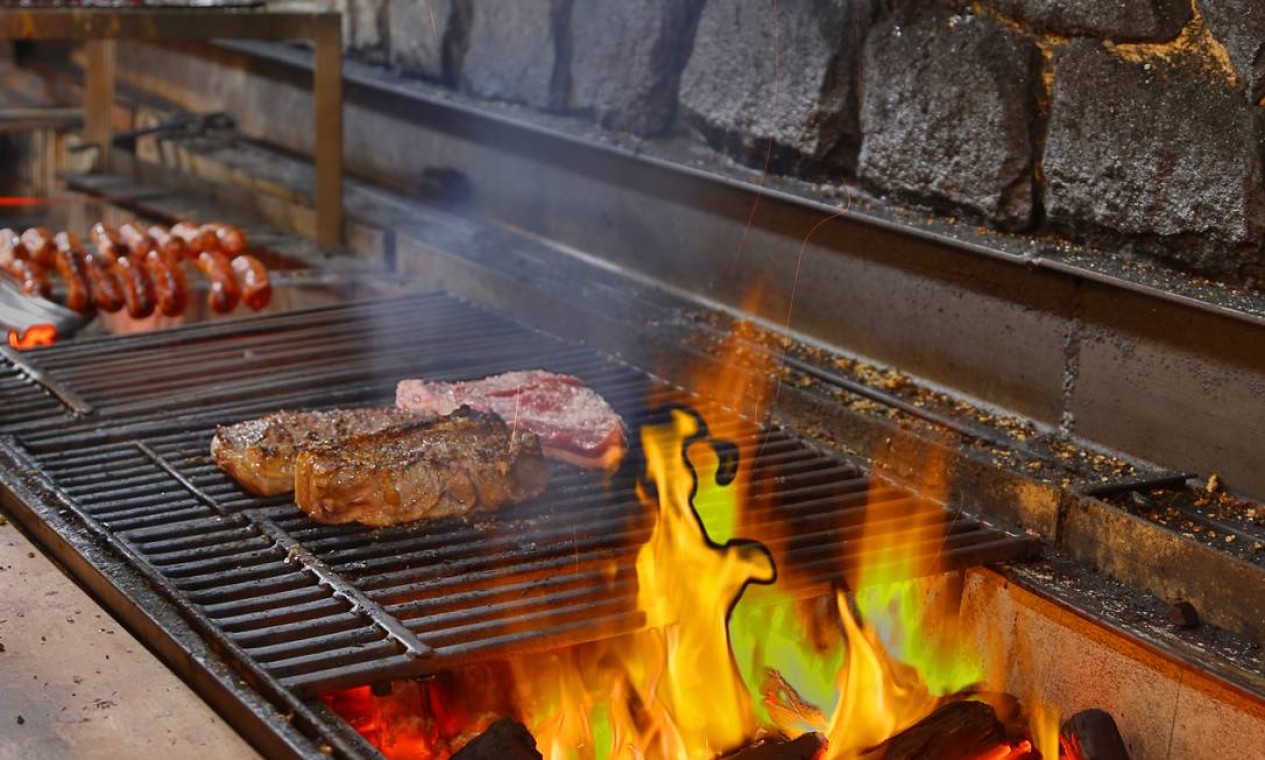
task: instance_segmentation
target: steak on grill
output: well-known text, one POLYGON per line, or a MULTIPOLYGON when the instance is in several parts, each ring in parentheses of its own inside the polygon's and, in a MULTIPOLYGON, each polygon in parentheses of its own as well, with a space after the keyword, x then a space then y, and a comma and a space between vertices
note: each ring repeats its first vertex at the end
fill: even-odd
POLYGON ((211 454, 218 465, 251 493, 261 496, 279 495, 294 490, 294 459, 298 452, 308 447, 340 440, 349 436, 371 433, 390 427, 429 418, 433 415, 390 408, 366 408, 326 411, 280 412, 218 428, 211 444, 211 454))
POLYGON ((535 433, 546 456, 583 467, 610 469, 619 463, 624 451, 624 433, 622 420, 602 397, 576 377, 538 370, 511 372, 478 380, 458 382, 429 382, 418 379, 401 380, 397 386, 396 405, 402 409, 447 414, 463 404, 482 411, 494 412, 513 426, 535 433))
POLYGON ((303 449, 295 459, 295 503, 315 521, 323 523, 357 522, 372 526, 383 526, 492 508, 538 496, 548 484, 549 470, 536 436, 526 430, 511 431, 507 424, 496 416, 463 407, 443 418, 406 424, 303 449))

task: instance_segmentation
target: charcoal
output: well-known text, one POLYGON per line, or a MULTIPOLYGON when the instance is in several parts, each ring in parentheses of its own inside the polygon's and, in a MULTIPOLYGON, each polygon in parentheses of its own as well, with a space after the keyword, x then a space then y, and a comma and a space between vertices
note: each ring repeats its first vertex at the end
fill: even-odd
POLYGON ((1061 730, 1064 735, 1075 737, 1079 744, 1084 760, 1129 760, 1129 754, 1115 722, 1109 713, 1095 708, 1077 713, 1064 723, 1061 730))
POLYGON ((828 743, 823 735, 815 732, 805 734, 791 741, 767 741, 749 746, 726 758, 726 760, 815 760, 823 755, 828 743))
POLYGON ((981 702, 971 701, 956 701, 942 706, 925 718, 867 753, 866 757, 887 760, 958 760, 978 755, 995 747, 1005 740, 1005 732, 992 707, 981 702))
POLYGON ((452 760, 534 760, 543 758, 536 748, 535 740, 527 729, 522 724, 507 718, 503 718, 494 723, 485 731, 452 756, 452 760))

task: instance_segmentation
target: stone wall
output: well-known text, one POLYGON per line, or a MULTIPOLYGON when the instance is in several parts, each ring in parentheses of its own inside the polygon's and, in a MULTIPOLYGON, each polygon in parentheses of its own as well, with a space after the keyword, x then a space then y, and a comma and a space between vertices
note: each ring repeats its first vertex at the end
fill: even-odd
POLYGON ((1134 251, 1207 272, 1238 274, 1265 271, 1265 180, 1261 177, 1265 115, 1265 3, 1260 0, 833 0, 332 0, 347 13, 348 48, 357 55, 471 94, 593 120, 610 129, 649 137, 683 133, 757 169, 861 186, 874 195, 932 208, 998 229, 1134 251))

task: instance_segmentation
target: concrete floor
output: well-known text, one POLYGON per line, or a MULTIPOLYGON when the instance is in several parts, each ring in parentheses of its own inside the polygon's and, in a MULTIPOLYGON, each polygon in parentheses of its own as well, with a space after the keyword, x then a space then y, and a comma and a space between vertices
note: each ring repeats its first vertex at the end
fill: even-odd
POLYGON ((170 757, 227 758, 256 758, 258 754, 143 646, 33 545, 14 525, 5 522, 0 532, 0 759, 152 757, 162 753, 170 757))

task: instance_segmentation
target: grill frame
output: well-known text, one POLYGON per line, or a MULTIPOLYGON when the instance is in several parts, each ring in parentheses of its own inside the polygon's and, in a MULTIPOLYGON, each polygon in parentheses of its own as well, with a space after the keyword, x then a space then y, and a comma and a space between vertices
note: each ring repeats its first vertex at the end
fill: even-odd
MULTIPOLYGON (((340 754, 365 755, 373 750, 337 719, 331 727, 328 714, 312 695, 332 688, 426 674, 478 659, 468 651, 436 662, 426 642, 410 642, 408 623, 384 614, 382 603, 354 585, 346 585, 339 571, 309 549, 317 542, 335 540, 341 529, 308 528, 315 538, 296 540, 280 522, 297 522, 301 534, 304 518, 277 498, 234 512, 231 500, 203 483, 208 475, 226 482, 223 473, 207 473, 205 462, 189 465, 187 459, 174 462, 164 447, 174 438, 205 451, 212 420, 223 422, 276 409, 279 397, 303 403, 316 397, 313 393, 291 392, 289 382, 246 385, 250 390, 264 389, 264 397, 243 403, 224 400, 241 392, 240 387, 209 398, 196 389, 197 378, 206 374, 206 349, 199 341, 228 340, 228 352, 241 351, 249 336, 268 336, 280 326, 298 324, 302 330, 325 324, 345 324, 349 315, 381 308, 398 317, 400 304, 435 299, 514 327, 516 341, 526 334, 559 349, 557 354, 534 353, 533 366, 576 371, 550 362, 562 358, 589 360, 589 366, 634 375, 639 371, 588 348, 563 341, 448 295, 434 294, 413 299, 361 303, 223 324, 201 325, 151 335, 78 342, 22 355, 19 359, 42 386, 53 385, 68 414, 10 422, 13 434, 0 439, 0 464, 4 464, 5 503, 9 510, 127 622, 145 633, 141 638, 152 642, 173 618, 182 621, 179 632, 155 647, 163 657, 239 727, 250 726, 244 733, 270 754, 309 754, 324 745, 340 754), (120 485, 153 487, 159 483, 145 472, 166 476, 192 505, 203 507, 203 519, 244 528, 247 524, 231 520, 244 515, 264 540, 256 544, 260 555, 283 548, 287 559, 297 559, 303 568, 297 575, 311 575, 317 585, 333 589, 329 597, 305 599, 311 609, 291 613, 301 616, 337 598, 348 602, 407 652, 381 666, 348 668, 332 676, 304 678, 301 648, 291 651, 288 666, 300 668, 299 674, 274 672, 224 630, 225 623, 206 612, 216 604, 179 587, 180 580, 217 567, 214 557, 190 558, 161 574, 148 560, 136 561, 137 531, 149 530, 148 521, 161 520, 165 490, 150 495, 159 502, 155 512, 142 505, 96 505, 98 514, 91 512, 84 493, 98 493, 90 472, 78 474, 78 482, 59 482, 55 464, 71 461, 106 464, 129 461, 129 468, 118 481, 104 468, 98 473, 106 483, 101 493, 116 493, 120 485), (182 352, 204 361, 197 369, 176 372, 196 385, 180 391, 175 401, 134 397, 130 388, 112 398, 109 381, 76 382, 87 372, 111 371, 111 366, 92 368, 95 362, 136 365, 146 377, 154 370, 141 357, 133 359, 128 349, 161 351, 178 365, 182 352), (210 404, 187 415, 173 415, 171 410, 196 397, 210 404), (278 715, 291 714, 284 731, 276 732, 278 715), (234 681, 240 676, 255 694, 245 693, 234 681), (215 664, 196 673, 190 662, 215 664), (188 425, 199 425, 197 433, 180 433, 188 425), (105 513, 114 524, 106 526, 97 517, 105 513), (130 460, 113 458, 131 448, 130 460), (256 739, 261 730, 269 736, 262 744, 256 739), (102 561, 87 562, 85 555, 98 556, 102 561)), ((783 432, 761 433, 758 447, 776 460, 788 440, 790 457, 829 465, 818 472, 810 462, 804 493, 820 492, 815 501, 838 495, 812 478, 830 485, 840 476, 850 485, 844 491, 855 503, 850 508, 857 516, 869 486, 856 465, 783 432)), ((956 558, 962 565, 1030 556, 1038 548, 1034 539, 1000 536, 961 515, 951 515, 955 531, 985 536, 983 543, 966 543, 956 558)), ((557 637, 538 637, 539 631, 528 631, 529 645, 511 635, 507 642, 513 651, 546 648, 634 630, 641 622, 614 614, 596 634, 577 637, 575 629, 561 628, 557 637)), ((810 548, 818 551, 807 567, 820 569, 825 577, 839 574, 838 536, 848 536, 837 529, 824 531, 810 548)), ((326 406, 385 399, 383 389, 368 390, 355 384, 355 369, 332 374, 350 385, 336 393, 317 393, 326 406)), ((498 370, 467 362, 452 370, 455 376, 473 376, 498 370)), ((228 625, 250 624, 250 615, 237 609, 228 625)), ((173 545, 181 539, 159 533, 145 538, 173 545)), ((625 391, 643 400, 649 385, 625 391)), ((383 548, 381 534, 365 541, 372 548, 383 548)), ((413 613, 425 608, 414 594, 406 594, 414 605, 413 613)), ((580 563, 580 542, 573 537, 577 569, 580 563)), ((249 546, 229 556, 251 558, 249 546)), ((264 639, 285 629, 268 625, 264 639)), ((327 345, 329 336, 317 330, 317 342, 327 345)), ((382 356, 371 346, 366 356, 375 361, 382 356)), ((600 552, 583 559, 598 561, 609 558, 600 552)), ((28 384, 26 396, 38 392, 37 384, 28 384)), ((635 536, 622 532, 617 538, 627 543, 635 536)), ((389 575, 381 574, 374 582, 391 583, 389 575)), ((288 345, 292 335, 280 335, 280 345, 288 345)), ((351 529, 346 535, 364 535, 365 529, 351 529)), ((299 388, 310 383, 310 376, 296 381, 299 388)), ((738 441, 749 450, 757 440, 738 441)), ((392 377, 404 376, 397 369, 386 372, 392 377)), ((897 489, 891 489, 893 498, 904 498, 897 489)), ((465 332, 445 338, 460 341, 465 332)), ((631 592, 625 578, 620 591, 631 592)), ((589 495, 581 491, 574 497, 582 500, 589 495)), ((551 569, 566 565, 566 556, 551 569)), ((724 436, 722 425, 712 432, 724 436)), ((283 594, 301 586, 282 588, 283 594)), ((653 376, 641 373, 648 384, 653 376)), ((671 390, 660 381, 660 391, 671 390)), ((521 363, 523 358, 501 359, 521 363)), ((265 376, 276 368, 264 367, 265 376)))

